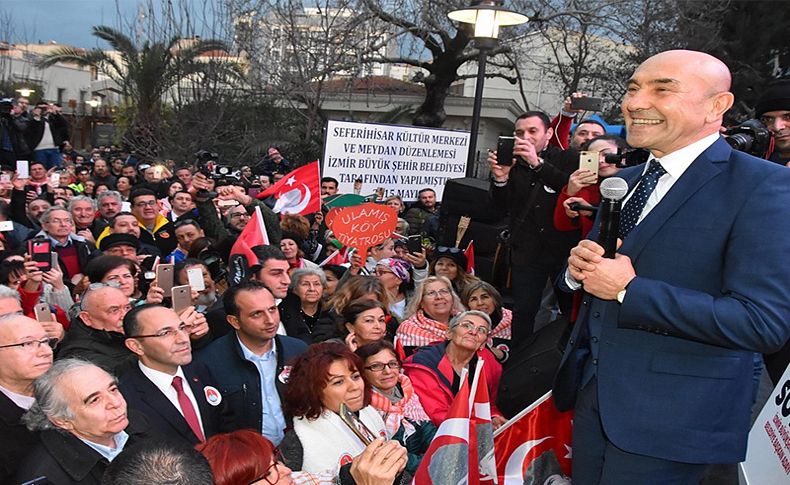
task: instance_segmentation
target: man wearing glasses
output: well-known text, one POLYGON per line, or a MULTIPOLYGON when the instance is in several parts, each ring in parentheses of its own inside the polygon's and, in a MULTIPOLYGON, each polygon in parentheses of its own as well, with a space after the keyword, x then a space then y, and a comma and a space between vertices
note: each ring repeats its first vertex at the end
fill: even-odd
POLYGON ((87 360, 107 370, 123 371, 134 359, 134 355, 125 347, 122 323, 124 317, 130 309, 129 299, 118 287, 100 283, 93 283, 81 297, 79 315, 73 322, 58 350, 58 358, 75 357, 87 360))
POLYGON ((143 189, 134 190, 130 195, 129 200, 131 207, 131 211, 137 219, 142 229, 140 236, 141 241, 150 244, 157 246, 163 255, 168 255, 176 248, 177 243, 174 231, 173 223, 160 213, 160 209, 154 192, 148 189, 143 189))
POLYGON ((121 378, 120 387, 129 407, 145 414, 156 428, 166 437, 193 446, 222 431, 229 431, 230 417, 227 404, 205 367, 197 363, 192 363, 190 332, 195 326, 192 318, 189 322, 182 321, 176 312, 160 305, 149 304, 134 308, 124 316, 124 329, 126 337, 126 347, 137 356, 138 363, 121 378))
POLYGON ((29 431, 21 421, 21 417, 35 402, 32 385, 33 381, 49 369, 53 361, 53 347, 58 341, 49 338, 40 323, 18 313, 0 316, 0 483, 11 483, 21 458, 38 443, 38 435, 29 431))
POLYGON ((44 212, 40 218, 42 229, 36 236, 48 238, 52 244, 52 250, 58 254, 58 259, 66 281, 75 279, 75 275, 80 275, 91 260, 101 255, 94 245, 89 243, 82 237, 74 233, 75 228, 73 219, 70 212, 60 207, 51 207, 44 212))

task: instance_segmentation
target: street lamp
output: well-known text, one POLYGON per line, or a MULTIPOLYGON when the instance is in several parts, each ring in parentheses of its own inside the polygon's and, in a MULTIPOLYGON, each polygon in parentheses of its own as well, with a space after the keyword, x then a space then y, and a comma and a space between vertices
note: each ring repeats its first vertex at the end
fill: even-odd
POLYGON ((506 26, 519 25, 525 23, 529 20, 527 16, 505 9, 497 0, 478 0, 468 8, 452 11, 447 15, 451 20, 474 25, 474 39, 479 52, 477 77, 468 155, 466 169, 466 176, 471 177, 474 173, 474 165, 481 112, 487 53, 496 46, 500 26, 506 26))
POLYGON ((25 97, 26 98, 28 97, 35 92, 35 90, 28 88, 20 88, 15 91, 19 93, 21 97, 25 97))

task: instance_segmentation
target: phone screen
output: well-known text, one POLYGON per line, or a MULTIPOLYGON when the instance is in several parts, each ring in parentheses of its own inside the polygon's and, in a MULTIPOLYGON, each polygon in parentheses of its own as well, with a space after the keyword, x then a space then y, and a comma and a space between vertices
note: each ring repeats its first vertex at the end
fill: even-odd
POLYGON ((16 169, 18 178, 25 179, 29 178, 29 165, 28 161, 24 160, 18 160, 16 163, 16 169))
POLYGON ((51 254, 51 244, 49 240, 43 239, 32 239, 28 241, 28 254, 31 256, 32 260, 36 262, 38 267, 42 272, 46 272, 50 270, 52 261, 51 254))

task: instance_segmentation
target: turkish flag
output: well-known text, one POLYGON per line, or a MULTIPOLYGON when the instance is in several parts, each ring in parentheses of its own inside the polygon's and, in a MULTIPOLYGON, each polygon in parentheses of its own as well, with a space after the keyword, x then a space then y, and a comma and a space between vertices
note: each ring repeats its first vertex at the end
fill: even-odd
POLYGON ((463 372, 461 379, 462 385, 455 398, 445 420, 441 423, 413 478, 412 485, 449 484, 467 483, 467 477, 472 475, 477 477, 477 473, 470 474, 470 391, 466 372, 463 372))
POLYGON ((252 248, 259 245, 269 245, 269 240, 260 208, 256 206, 253 216, 244 228, 236 241, 232 247, 230 253, 231 258, 236 255, 243 256, 246 260, 249 269, 258 264, 258 259, 252 251, 252 248))
POLYGON ((469 484, 479 483, 484 484, 498 484, 494 449, 493 430, 491 415, 491 407, 486 377, 482 370, 484 363, 483 359, 479 359, 475 371, 473 383, 474 394, 471 404, 470 439, 470 464, 478 463, 478 474, 473 474, 474 470, 470 471, 469 484))
POLYGON ((258 199, 264 199, 273 195, 277 200, 273 208, 274 213, 285 213, 305 215, 321 211, 319 160, 314 161, 288 173, 278 182, 257 196, 258 199))
POLYGON ((496 432, 494 438, 494 445, 499 483, 503 485, 510 485, 528 483, 545 483, 548 478, 553 477, 552 483, 563 484, 570 484, 571 462, 572 411, 559 412, 556 408, 550 391, 513 418, 496 432))
POLYGON ((469 242, 469 243, 464 253, 467 259, 467 266, 466 270, 468 274, 475 275, 475 262, 474 251, 473 240, 469 242))

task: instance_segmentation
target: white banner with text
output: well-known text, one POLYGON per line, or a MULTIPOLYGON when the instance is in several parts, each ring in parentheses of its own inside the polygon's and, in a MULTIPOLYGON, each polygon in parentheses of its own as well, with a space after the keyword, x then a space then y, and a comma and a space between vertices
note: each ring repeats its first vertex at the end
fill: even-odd
POLYGON ((363 123, 329 120, 323 159, 322 177, 333 177, 339 181, 339 193, 356 193, 367 195, 375 193, 379 188, 383 188, 385 197, 396 195, 407 201, 416 200, 420 189, 431 188, 436 191, 437 200, 441 200, 446 179, 464 177, 470 133, 442 129, 380 124, 363 123))

